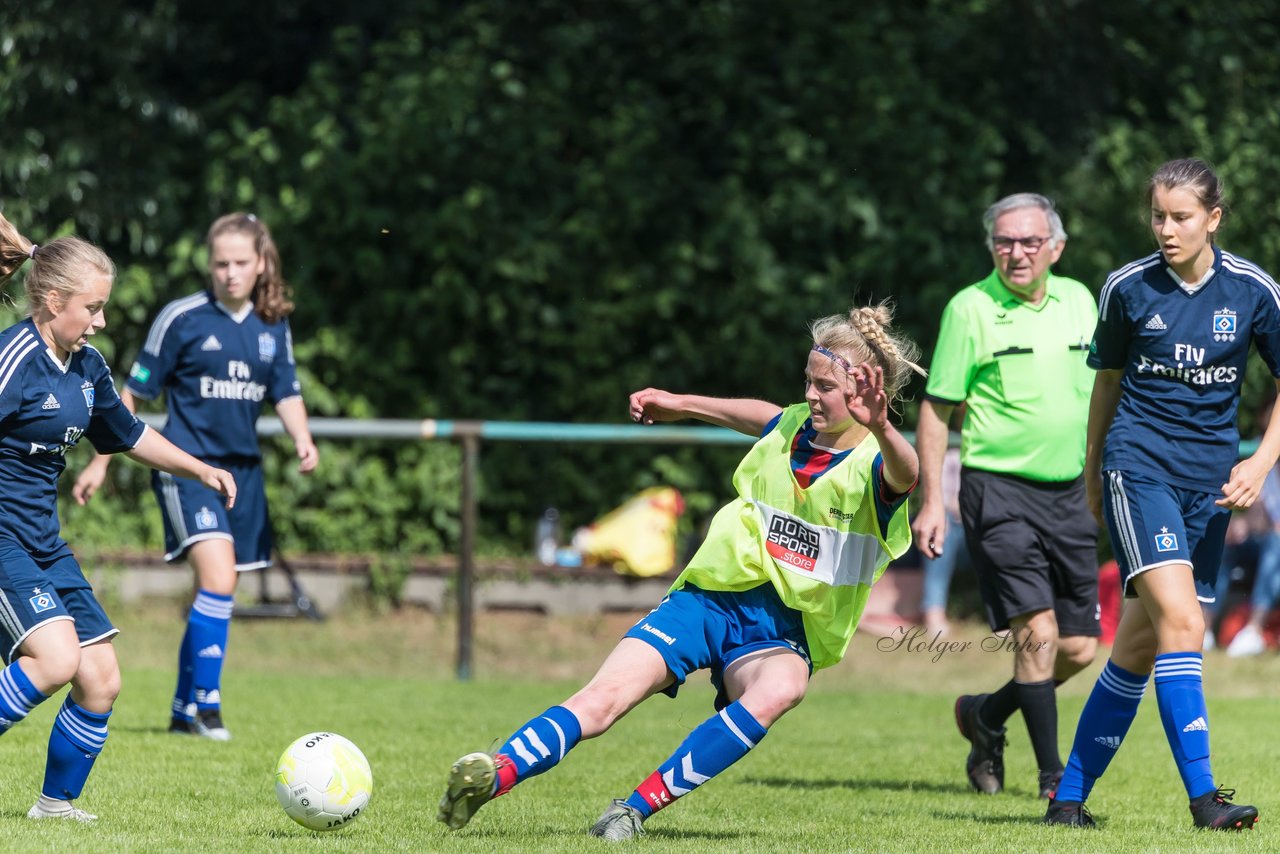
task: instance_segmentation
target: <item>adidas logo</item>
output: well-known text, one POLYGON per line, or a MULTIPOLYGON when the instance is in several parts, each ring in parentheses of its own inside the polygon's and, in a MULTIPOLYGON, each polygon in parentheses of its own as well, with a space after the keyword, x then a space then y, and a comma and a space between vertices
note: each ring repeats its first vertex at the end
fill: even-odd
POLYGON ((197 654, 198 657, 205 658, 219 658, 223 657, 223 652, 221 648, 218 644, 213 644, 200 650, 197 654))
POLYGON ((1163 321, 1158 313, 1150 318, 1145 325, 1145 329, 1150 330, 1166 330, 1167 326, 1163 321))
POLYGON ((1186 733, 1194 731, 1207 731, 1208 729, 1207 723, 1203 717, 1199 717, 1183 728, 1182 732, 1186 733))
POLYGON ((1101 736, 1094 738, 1095 742, 1100 744, 1110 749, 1114 750, 1118 749, 1122 741, 1121 737, 1113 736, 1101 736))
POLYGON ((54 395, 50 393, 42 405, 42 410, 53 410, 60 409, 60 404, 54 395))
POLYGON ((218 351, 222 349, 221 345, 216 336, 211 334, 202 344, 200 349, 203 351, 218 351))

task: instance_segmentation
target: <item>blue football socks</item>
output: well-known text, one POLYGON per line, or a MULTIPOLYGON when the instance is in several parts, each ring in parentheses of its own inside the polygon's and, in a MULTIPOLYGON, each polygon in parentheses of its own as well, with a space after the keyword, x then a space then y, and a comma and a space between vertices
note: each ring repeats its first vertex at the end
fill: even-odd
POLYGON ((1104 772, 1121 744, 1136 715, 1148 678, 1146 674, 1136 674, 1123 669, 1108 660, 1089 697, 1079 719, 1071 753, 1063 777, 1056 790, 1055 800, 1085 802, 1095 782, 1104 772))
POLYGON ((725 770, 745 755, 762 740, 768 731, 738 702, 731 704, 693 730, 670 757, 625 800, 646 818, 725 770))
POLYGON ((1216 790, 1210 765, 1209 730, 1202 680, 1202 653, 1188 651, 1158 655, 1155 660, 1154 679, 1160 715, 1170 747, 1189 798, 1193 799, 1216 790))
POLYGON ((188 721, 194 720, 195 705, 192 685, 193 679, 194 659, 191 653, 191 627, 189 621, 180 646, 178 665, 178 679, 172 707, 172 718, 188 721))
MULTIPOLYGON (((189 646, 184 649, 186 659, 183 665, 191 667, 191 697, 200 711, 220 708, 220 683, 233 605, 233 597, 217 594, 201 589, 195 597, 188 619, 189 646)), ((180 685, 182 668, 180 665, 180 685)))
POLYGON ((502 794, 518 782, 546 771, 558 764, 581 739, 581 726, 574 713, 561 706, 553 706, 520 727, 496 752, 505 756, 513 763, 507 768, 501 768, 495 783, 495 794, 502 794))
POLYGON ((111 712, 101 714, 90 712, 77 705, 68 695, 54 722, 49 738, 45 777, 42 789, 43 796, 70 801, 79 796, 97 757, 103 748, 108 733, 106 725, 111 712))
POLYGON ((47 696, 34 687, 17 660, 0 672, 0 734, 4 733, 15 724, 25 718, 34 707, 45 700, 47 696))

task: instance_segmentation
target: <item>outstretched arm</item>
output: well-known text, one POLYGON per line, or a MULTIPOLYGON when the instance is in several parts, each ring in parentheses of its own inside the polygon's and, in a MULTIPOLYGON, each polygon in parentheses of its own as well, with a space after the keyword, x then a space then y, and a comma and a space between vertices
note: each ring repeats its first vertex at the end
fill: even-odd
POLYGON ((228 509, 234 505, 236 493, 236 485, 232 474, 202 462, 171 443, 156 430, 147 428, 133 449, 127 452, 128 456, 146 465, 174 475, 194 479, 217 491, 226 498, 228 509))
POLYGON ((689 418, 732 429, 745 434, 758 437, 766 425, 782 411, 779 406, 764 401, 749 399, 725 399, 694 395, 680 395, 657 389, 647 388, 630 395, 629 411, 633 420, 646 425, 689 418))

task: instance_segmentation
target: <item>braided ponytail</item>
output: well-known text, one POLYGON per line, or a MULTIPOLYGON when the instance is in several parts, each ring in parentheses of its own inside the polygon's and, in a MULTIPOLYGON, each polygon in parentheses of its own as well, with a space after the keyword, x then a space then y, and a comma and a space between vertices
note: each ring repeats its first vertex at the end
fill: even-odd
POLYGON ((892 332, 892 304, 886 301, 877 305, 851 308, 847 315, 832 315, 813 322, 811 329, 814 343, 842 356, 854 365, 864 362, 880 367, 883 371, 885 392, 890 399, 898 398, 913 372, 923 376, 927 373, 916 362, 921 351, 913 341, 892 332))

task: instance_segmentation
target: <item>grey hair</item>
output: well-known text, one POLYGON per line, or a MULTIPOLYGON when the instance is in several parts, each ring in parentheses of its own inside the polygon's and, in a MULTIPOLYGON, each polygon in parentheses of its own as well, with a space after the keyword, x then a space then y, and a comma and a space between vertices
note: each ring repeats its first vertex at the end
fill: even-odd
POLYGON ((1017 193, 1002 198, 990 206, 983 215, 983 224, 986 236, 986 245, 989 250, 993 249, 992 239, 995 221, 1001 216, 1012 211, 1028 208, 1035 208, 1044 212, 1050 227, 1050 240, 1056 246, 1066 241, 1068 236, 1053 201, 1045 196, 1035 193, 1017 193))

